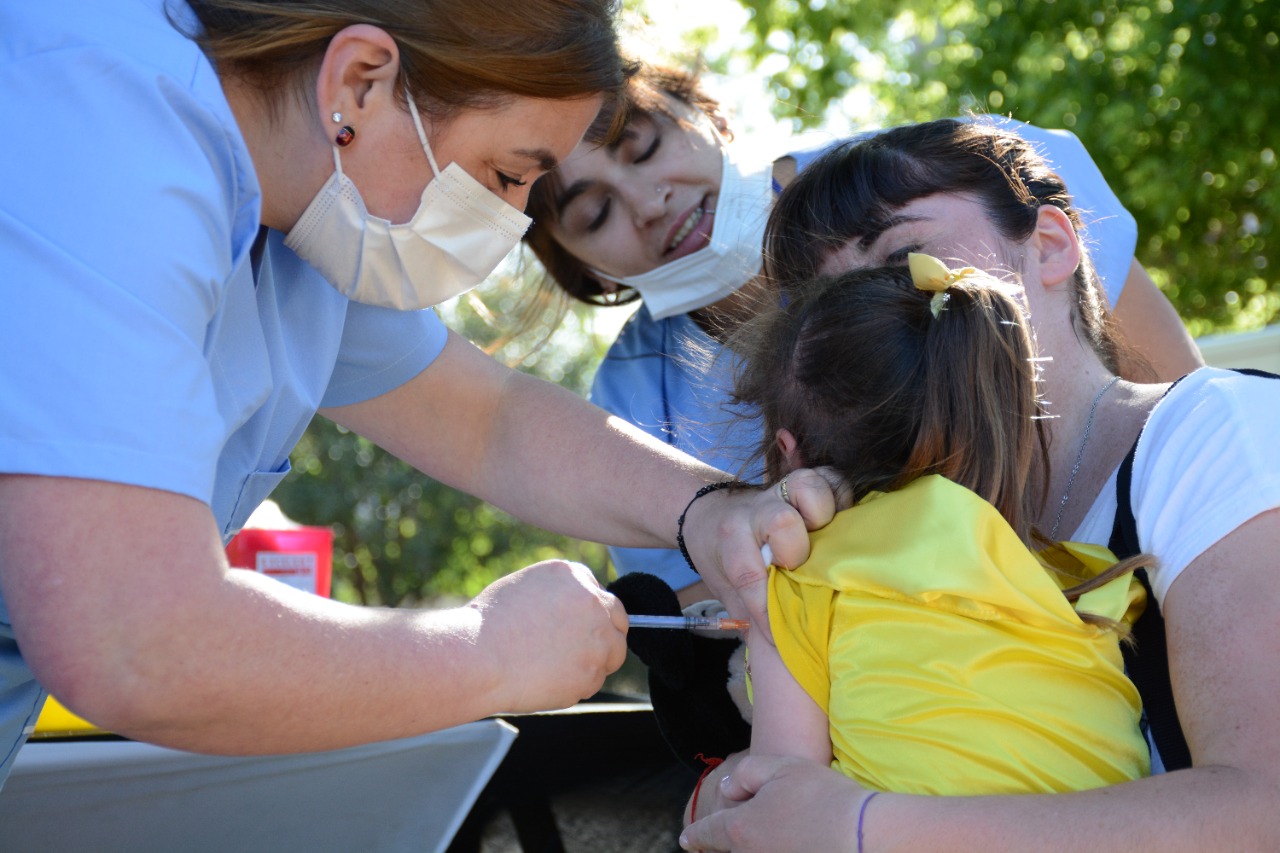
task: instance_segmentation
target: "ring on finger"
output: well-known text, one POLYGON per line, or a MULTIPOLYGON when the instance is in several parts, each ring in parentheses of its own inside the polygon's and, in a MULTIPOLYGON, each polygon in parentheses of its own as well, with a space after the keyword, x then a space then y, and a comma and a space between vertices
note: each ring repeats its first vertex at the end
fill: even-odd
POLYGON ((784 502, 790 505, 791 503, 788 491, 786 478, 784 477, 779 483, 779 490, 780 496, 784 502))

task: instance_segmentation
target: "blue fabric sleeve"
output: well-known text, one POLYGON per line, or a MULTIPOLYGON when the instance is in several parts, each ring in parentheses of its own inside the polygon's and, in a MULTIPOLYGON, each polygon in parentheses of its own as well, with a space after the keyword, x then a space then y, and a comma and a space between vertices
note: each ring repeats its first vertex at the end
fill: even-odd
POLYGON ((412 379, 438 357, 447 342, 448 330, 433 308, 416 311, 401 311, 352 302, 349 306, 342 336, 339 358, 328 388, 321 403, 322 407, 349 405, 379 396, 412 379))
MULTIPOLYGON (((727 357, 706 362, 720 348, 685 314, 655 322, 642 306, 626 325, 598 369, 591 394, 591 401, 658 439, 726 473, 750 481, 759 480, 759 472, 745 467, 759 440, 759 423, 729 410, 724 390, 730 385, 730 369, 727 357)), ((618 574, 641 571, 656 575, 677 590, 700 580, 676 549, 609 548, 618 574)), ((671 507, 673 520, 684 509, 683 505, 671 507)))
MULTIPOLYGON (((0 255, 5 261, 5 305, 0 320, 0 471, 132 482, 209 500, 228 424, 206 349, 217 309, 252 293, 250 253, 258 227, 258 189, 250 161, 216 77, 198 47, 175 31, 155 2, 95 3, 43 0, 39 3, 0 4, 0 104, 7 119, 22 130, 21 158, 5 171, 0 201, 0 255)), ((39 714, 45 694, 20 653, 6 603, 0 599, 0 783, 39 714)))
POLYGON ((678 550, 670 549, 652 549, 615 547, 611 546, 608 551, 616 572, 620 576, 636 572, 644 572, 658 577, 674 590, 678 591, 699 581, 699 575, 690 569, 678 550))
POLYGON ((0 85, 9 118, 25 128, 24 167, 7 171, 0 203, 0 253, 6 260, 8 307, 0 316, 0 421, 0 470, 132 482, 208 499, 225 427, 204 350, 209 324, 237 271, 247 272, 258 212, 257 185, 217 83, 199 51, 190 43, 186 66, 191 88, 112 51, 91 46, 38 52, 0 63, 0 85))
MULTIPOLYGON (((669 427, 671 414, 664 388, 663 374, 670 366, 669 357, 662 349, 660 329, 642 307, 622 331, 597 370, 591 393, 592 402, 665 443, 674 443, 675 437, 669 427)), ((699 581, 697 574, 690 569, 679 552, 672 549, 624 548, 610 546, 608 552, 618 576, 640 571, 656 575, 675 590, 699 581)), ((673 508, 673 512, 679 514, 680 508, 673 508)))

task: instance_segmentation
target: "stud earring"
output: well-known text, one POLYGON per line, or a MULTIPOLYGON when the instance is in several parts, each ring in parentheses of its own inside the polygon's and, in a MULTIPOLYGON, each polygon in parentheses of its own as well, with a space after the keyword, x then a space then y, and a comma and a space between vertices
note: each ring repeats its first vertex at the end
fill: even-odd
MULTIPOLYGON (((345 147, 351 144, 355 137, 355 133, 354 128, 349 125, 344 125, 335 136, 335 143, 340 147, 345 147)), ((331 113, 331 120, 336 124, 341 124, 343 119, 341 112, 335 111, 331 113)))

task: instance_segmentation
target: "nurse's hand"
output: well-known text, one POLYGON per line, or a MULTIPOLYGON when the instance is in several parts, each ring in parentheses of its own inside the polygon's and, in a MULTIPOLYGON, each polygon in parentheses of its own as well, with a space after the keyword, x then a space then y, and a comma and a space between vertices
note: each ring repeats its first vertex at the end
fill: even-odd
POLYGON ((848 501, 837 497, 842 490, 831 470, 801 469, 789 473, 781 483, 768 489, 740 488, 716 490, 693 502, 685 514, 683 534, 686 547, 700 577, 734 617, 746 616, 771 639, 766 612, 766 566, 760 550, 767 543, 774 565, 793 569, 809 557, 808 531, 825 526, 848 501))
POLYGON ((680 835, 680 845, 684 850, 720 853, 807 853, 812 850, 833 853, 856 850, 859 807, 866 792, 846 777, 821 764, 806 759, 777 756, 749 756, 720 765, 731 767, 727 775, 711 773, 704 780, 698 802, 696 820, 680 835))
POLYGON ((626 656, 627 615, 618 599, 603 589, 588 568, 578 563, 556 560, 539 563, 502 578, 484 590, 468 605, 481 619, 475 641, 495 663, 494 711, 525 712, 568 707, 598 691, 607 675, 619 668, 626 656))

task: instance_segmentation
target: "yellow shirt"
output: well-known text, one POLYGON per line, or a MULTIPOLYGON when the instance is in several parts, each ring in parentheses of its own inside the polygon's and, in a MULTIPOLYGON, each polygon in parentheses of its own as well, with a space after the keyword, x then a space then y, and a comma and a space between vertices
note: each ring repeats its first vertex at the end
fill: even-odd
MULTIPOLYGON (((1075 576, 1061 578, 1047 570, 988 502, 944 477, 927 476, 894 493, 873 493, 812 536, 811 560, 794 571, 770 570, 769 613, 778 647, 789 670, 829 717, 835 767, 870 789, 936 795, 1073 791, 1114 784, 1149 774, 1149 752, 1139 731, 1140 699, 1124 674, 1117 632, 1084 623, 1060 591, 1114 564, 1114 556, 1101 546, 1066 543, 1041 553, 1041 559, 1075 576)), ((1131 625, 1145 601, 1138 581, 1124 576, 1080 597, 1078 610, 1131 625)))

